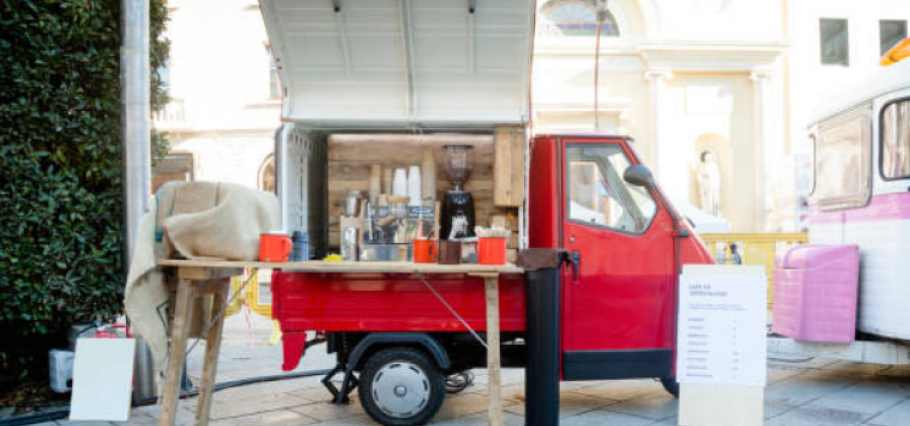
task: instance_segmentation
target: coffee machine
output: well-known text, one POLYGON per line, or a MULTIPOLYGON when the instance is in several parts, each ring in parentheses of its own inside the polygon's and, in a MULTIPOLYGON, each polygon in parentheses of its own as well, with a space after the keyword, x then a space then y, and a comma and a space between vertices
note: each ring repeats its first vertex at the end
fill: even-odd
POLYGON ((473 198, 469 191, 464 190, 464 185, 470 176, 473 166, 473 145, 444 145, 444 165, 445 171, 453 187, 446 194, 442 202, 440 222, 440 238, 446 240, 474 237, 475 219, 475 210, 473 198))

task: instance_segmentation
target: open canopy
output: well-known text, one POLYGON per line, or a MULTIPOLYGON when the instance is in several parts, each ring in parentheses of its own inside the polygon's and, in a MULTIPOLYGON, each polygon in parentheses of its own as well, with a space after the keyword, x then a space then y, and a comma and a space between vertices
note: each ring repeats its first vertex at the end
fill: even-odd
POLYGON ((535 1, 525 0, 261 0, 261 6, 284 93, 283 119, 313 128, 389 128, 394 129, 483 127, 498 123, 520 123, 528 120, 529 73, 535 1))

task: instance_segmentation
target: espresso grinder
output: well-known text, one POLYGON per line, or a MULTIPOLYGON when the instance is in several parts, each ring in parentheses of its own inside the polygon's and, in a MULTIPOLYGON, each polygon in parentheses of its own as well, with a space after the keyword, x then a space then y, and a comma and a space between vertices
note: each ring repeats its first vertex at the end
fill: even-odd
POLYGON ((443 147, 445 156, 444 163, 445 171, 453 188, 447 192, 442 202, 442 214, 440 220, 440 238, 448 240, 470 237, 474 237, 475 219, 475 210, 473 198, 469 192, 464 190, 464 185, 468 179, 473 167, 473 146, 467 145, 446 145, 443 147))

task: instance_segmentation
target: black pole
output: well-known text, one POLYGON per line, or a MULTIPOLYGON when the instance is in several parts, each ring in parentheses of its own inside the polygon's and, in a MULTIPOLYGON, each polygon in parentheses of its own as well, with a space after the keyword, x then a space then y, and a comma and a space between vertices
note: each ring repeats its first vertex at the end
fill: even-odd
POLYGON ((557 426, 559 410, 559 337, 561 261, 556 265, 526 272, 527 299, 526 318, 527 329, 526 398, 525 410, 526 426, 557 426))

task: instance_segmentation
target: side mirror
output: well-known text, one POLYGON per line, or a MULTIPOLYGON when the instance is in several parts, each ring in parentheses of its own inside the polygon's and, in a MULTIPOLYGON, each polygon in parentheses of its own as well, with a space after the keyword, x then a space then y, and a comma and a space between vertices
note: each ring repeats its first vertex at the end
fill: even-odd
POLYGON ((628 166, 623 175, 623 179, 628 183, 632 185, 649 188, 653 185, 653 176, 650 170, 647 166, 639 164, 628 166))

